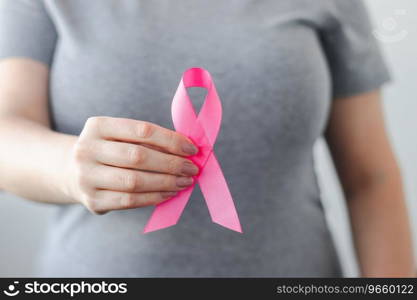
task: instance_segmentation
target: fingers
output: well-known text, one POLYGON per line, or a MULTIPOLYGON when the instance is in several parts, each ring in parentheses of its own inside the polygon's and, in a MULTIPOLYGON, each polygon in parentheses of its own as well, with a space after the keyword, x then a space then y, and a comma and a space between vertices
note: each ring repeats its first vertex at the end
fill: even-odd
POLYGON ((98 214, 102 214, 112 210, 121 210, 137 208, 147 206, 155 205, 159 203, 169 199, 177 194, 176 192, 164 192, 142 193, 132 193, 120 192, 105 190, 99 190, 84 200, 86 207, 92 212, 98 214))
POLYGON ((177 191, 182 190, 192 185, 194 181, 192 177, 177 176, 168 174, 164 174, 147 172, 102 165, 97 165, 91 169, 89 177, 84 180, 90 180, 86 184, 90 186, 94 186, 97 189, 103 189, 131 193, 163 191, 177 191))
POLYGON ((193 176, 197 174, 200 169, 188 159, 178 156, 172 154, 168 154, 139 145, 134 144, 99 140, 93 148, 95 158, 99 162, 103 164, 119 167, 136 169, 176 175, 189 176, 193 176))
POLYGON ((123 118, 101 117, 92 117, 87 120, 85 127, 87 129, 83 134, 93 135, 108 140, 117 140, 127 142, 147 144, 158 147, 164 150, 164 151, 183 156, 195 155, 198 151, 197 147, 186 137, 176 132, 149 122, 123 118))
POLYGON ((99 213, 115 210, 133 208, 156 204, 174 196, 176 192, 187 188, 193 184, 193 176, 198 174, 198 167, 184 156, 195 155, 199 151, 188 138, 176 132, 148 122, 121 118, 101 117, 93 117, 88 119, 80 136, 72 149, 71 153, 74 169, 75 193, 83 204, 92 212, 99 213))

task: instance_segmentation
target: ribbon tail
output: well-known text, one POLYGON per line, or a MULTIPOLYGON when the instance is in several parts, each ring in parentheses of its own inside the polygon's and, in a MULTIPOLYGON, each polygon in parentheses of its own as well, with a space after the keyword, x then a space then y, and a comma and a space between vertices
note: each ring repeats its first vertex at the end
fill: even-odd
POLYGON ((144 234, 150 232, 158 230, 169 227, 175 225, 178 221, 189 199, 193 189, 194 185, 189 188, 180 192, 175 196, 170 199, 158 204, 154 210, 143 231, 144 234))
POLYGON ((212 221, 226 228, 242 233, 242 230, 238 215, 230 192, 222 171, 220 166, 213 152, 212 151, 199 177, 200 188, 204 196, 212 221))

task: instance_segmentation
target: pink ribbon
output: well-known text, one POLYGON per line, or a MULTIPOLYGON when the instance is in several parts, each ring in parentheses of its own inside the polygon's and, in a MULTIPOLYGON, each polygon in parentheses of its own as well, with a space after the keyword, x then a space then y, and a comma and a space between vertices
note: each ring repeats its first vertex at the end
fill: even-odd
POLYGON ((194 184, 188 188, 181 191, 175 196, 157 205, 144 229, 143 234, 175 225, 178 221, 190 197, 196 183, 198 182, 207 205, 212 221, 229 229, 242 233, 241 227, 231 194, 219 164, 213 151, 213 147, 220 128, 222 113, 221 102, 210 74, 207 70, 200 68, 190 68, 184 72, 172 102, 171 108, 173 123, 176 130, 191 139, 199 149, 199 153, 189 158, 201 168, 199 174, 194 177, 194 184), (190 87, 201 87, 207 89, 207 95, 198 116, 195 111, 186 89, 190 87))

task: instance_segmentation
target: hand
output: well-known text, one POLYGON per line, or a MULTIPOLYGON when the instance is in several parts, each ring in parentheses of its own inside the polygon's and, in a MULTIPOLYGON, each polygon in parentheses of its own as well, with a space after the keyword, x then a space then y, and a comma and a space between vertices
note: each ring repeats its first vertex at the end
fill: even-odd
POLYGON ((66 181, 64 189, 66 194, 73 199, 80 202, 95 214, 101 214, 114 210, 128 209, 157 204, 174 196, 177 192, 186 188, 193 184, 193 176, 199 173, 199 168, 184 156, 195 155, 199 151, 188 138, 176 132, 148 122, 121 118, 101 117, 92 117, 87 120, 81 133, 72 147, 67 164, 66 181))

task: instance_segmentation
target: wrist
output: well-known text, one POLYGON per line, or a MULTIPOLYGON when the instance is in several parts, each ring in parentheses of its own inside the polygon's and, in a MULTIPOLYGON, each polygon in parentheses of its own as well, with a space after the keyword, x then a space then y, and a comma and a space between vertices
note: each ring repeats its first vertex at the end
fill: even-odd
POLYGON ((73 195, 71 187, 71 182, 70 178, 71 170, 71 163, 70 159, 73 146, 77 139, 77 136, 70 135, 54 132, 52 137, 53 139, 53 145, 56 150, 56 153, 54 157, 55 163, 53 168, 51 168, 50 173, 47 177, 55 179, 50 181, 49 180, 52 192, 60 198, 62 203, 76 203, 78 202, 73 195))

